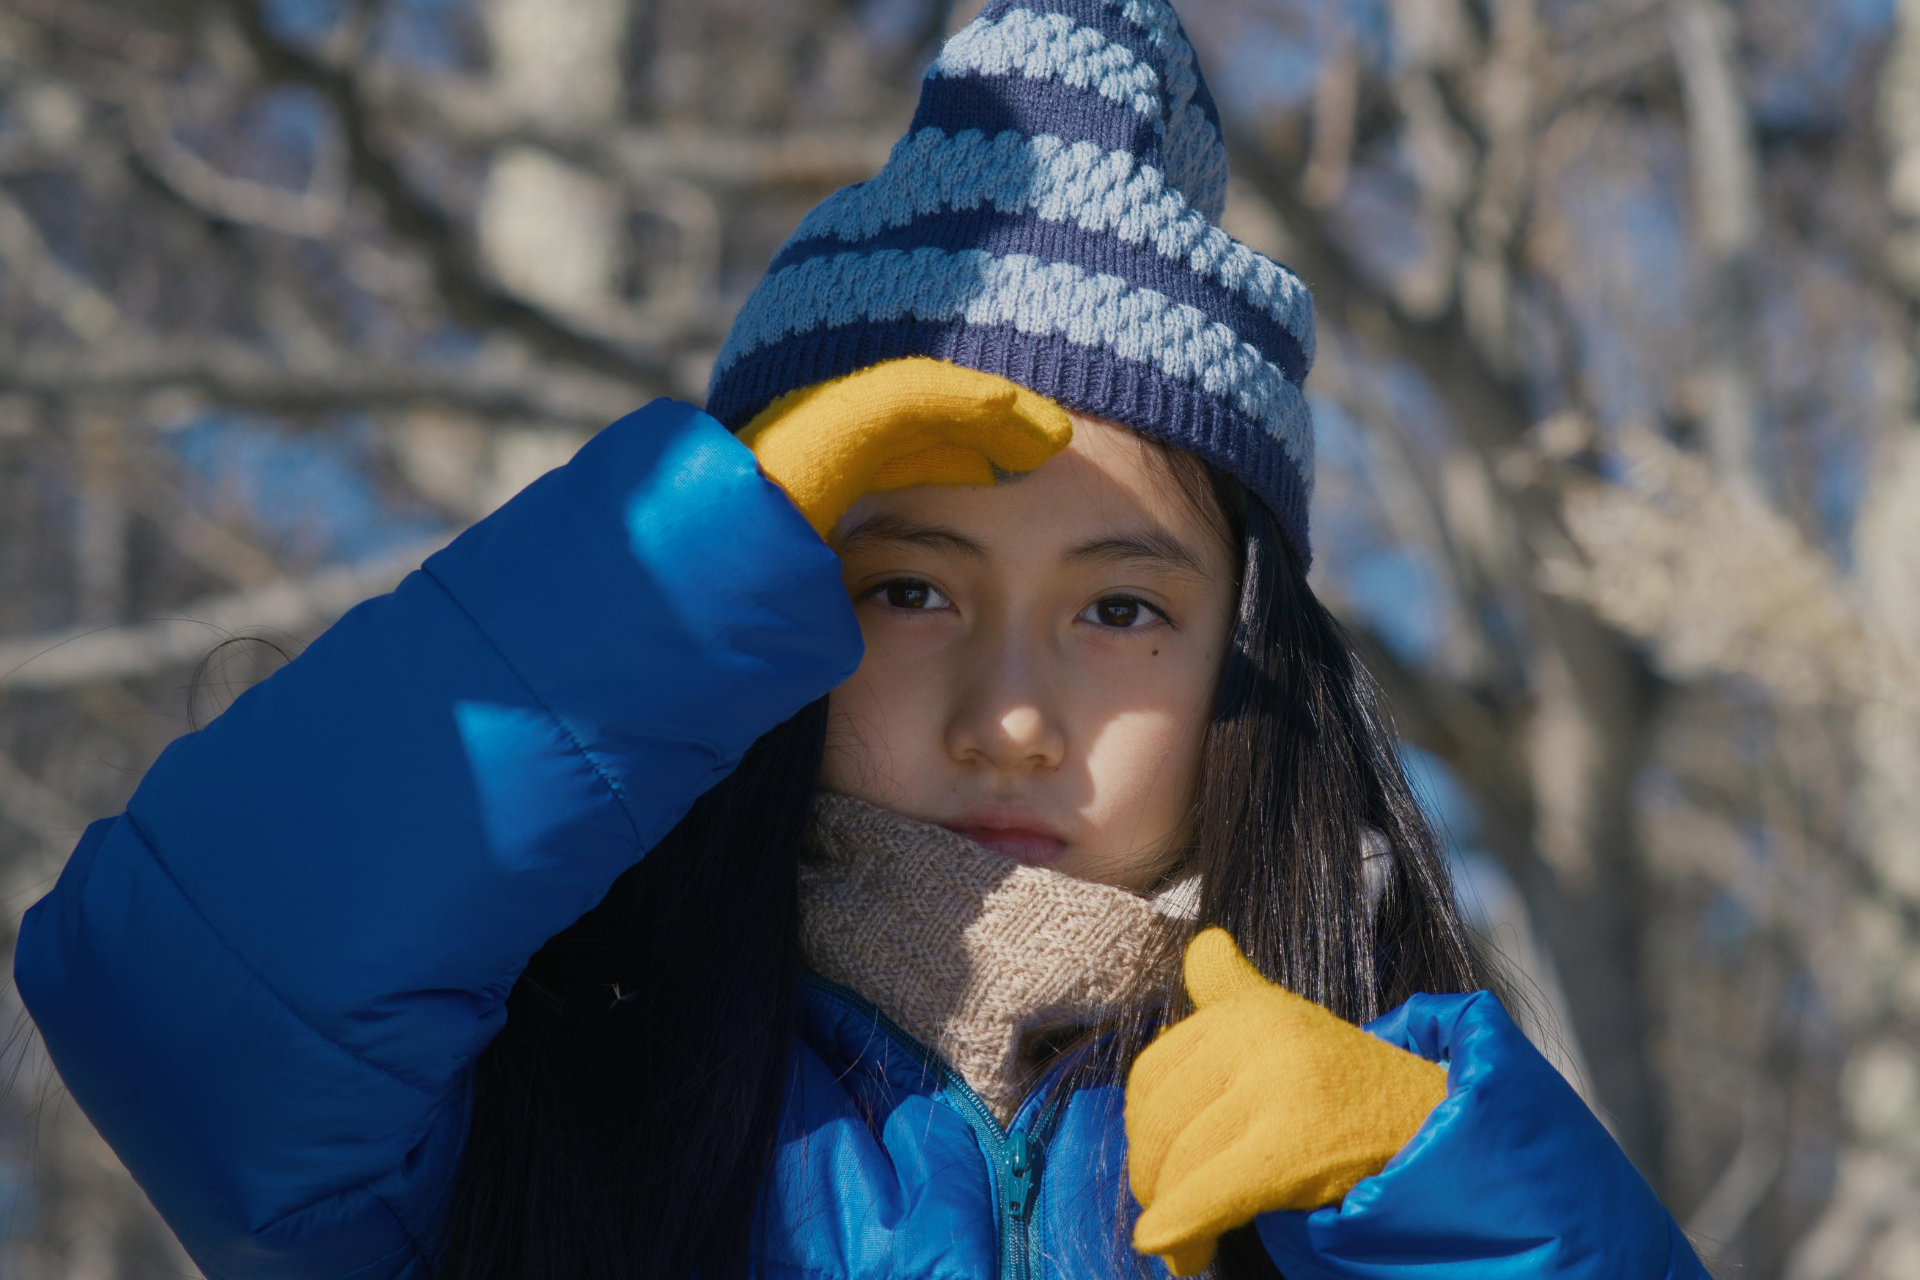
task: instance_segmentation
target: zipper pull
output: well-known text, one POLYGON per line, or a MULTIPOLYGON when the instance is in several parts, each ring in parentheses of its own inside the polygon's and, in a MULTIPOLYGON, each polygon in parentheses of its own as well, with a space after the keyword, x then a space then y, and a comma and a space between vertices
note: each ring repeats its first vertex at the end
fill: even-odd
POLYGON ((1004 1196, 1008 1215, 1015 1219, 1024 1218, 1030 1208, 1038 1166, 1044 1150, 1043 1145, 1033 1140, 1024 1131, 1009 1135, 1006 1146, 1008 1165, 1008 1176, 1004 1181, 1004 1196))

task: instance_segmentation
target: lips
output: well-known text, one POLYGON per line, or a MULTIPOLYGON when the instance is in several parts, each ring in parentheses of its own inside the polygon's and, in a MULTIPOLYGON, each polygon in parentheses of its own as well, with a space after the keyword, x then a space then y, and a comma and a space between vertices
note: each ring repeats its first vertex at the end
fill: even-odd
POLYGON ((1059 834, 1032 816, 1008 810, 973 811, 954 821, 942 823, 948 829, 997 853, 1031 866, 1043 866, 1059 859, 1067 850, 1068 844, 1059 834))

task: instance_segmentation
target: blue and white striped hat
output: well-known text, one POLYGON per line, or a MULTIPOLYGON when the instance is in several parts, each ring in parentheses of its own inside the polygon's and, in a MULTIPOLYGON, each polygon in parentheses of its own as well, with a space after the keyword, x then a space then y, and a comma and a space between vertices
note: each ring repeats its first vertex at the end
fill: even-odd
POLYGON ((1219 117, 1183 28, 1166 0, 991 0, 978 18, 950 39, 926 74, 914 120, 878 176, 835 192, 807 215, 742 308, 717 358, 707 411, 735 430, 785 392, 902 356, 928 356, 1007 377, 1082 413, 1111 419, 1197 455, 1233 475, 1265 502, 1305 565, 1309 559, 1307 512, 1313 472, 1313 428, 1301 387, 1315 349, 1311 298, 1297 276, 1220 230, 1228 166, 1219 117))

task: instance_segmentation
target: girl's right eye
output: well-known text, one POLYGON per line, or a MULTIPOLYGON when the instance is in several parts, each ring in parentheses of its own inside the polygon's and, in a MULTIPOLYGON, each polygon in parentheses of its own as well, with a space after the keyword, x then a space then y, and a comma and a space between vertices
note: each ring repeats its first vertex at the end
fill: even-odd
POLYGON ((902 578, 892 580, 876 585, 867 595, 882 598, 889 607, 906 610, 936 609, 949 606, 951 602, 933 586, 923 580, 902 578))

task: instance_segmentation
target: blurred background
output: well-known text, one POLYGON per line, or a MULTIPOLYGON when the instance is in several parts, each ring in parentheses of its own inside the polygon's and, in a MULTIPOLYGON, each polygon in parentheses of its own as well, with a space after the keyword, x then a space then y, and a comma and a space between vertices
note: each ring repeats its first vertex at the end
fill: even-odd
MULTIPOLYGON (((1901 0, 1183 0, 1234 149, 1228 230, 1297 269, 1317 297, 1321 356, 1308 384, 1320 435, 1315 577, 1379 676, 1479 921, 1532 989, 1538 1030, 1724 1277, 1920 1278, 1920 2, 1901 0)), ((0 0, 0 946, 93 817, 116 813, 157 751, 616 416, 658 394, 699 401, 724 326, 801 214, 833 187, 871 175, 910 117, 921 69, 977 2, 865 0, 0 0)), ((7 989, 0 1018, 0 1275, 35 1280, 144 1280, 195 1273, 58 1085, 7 989)))

